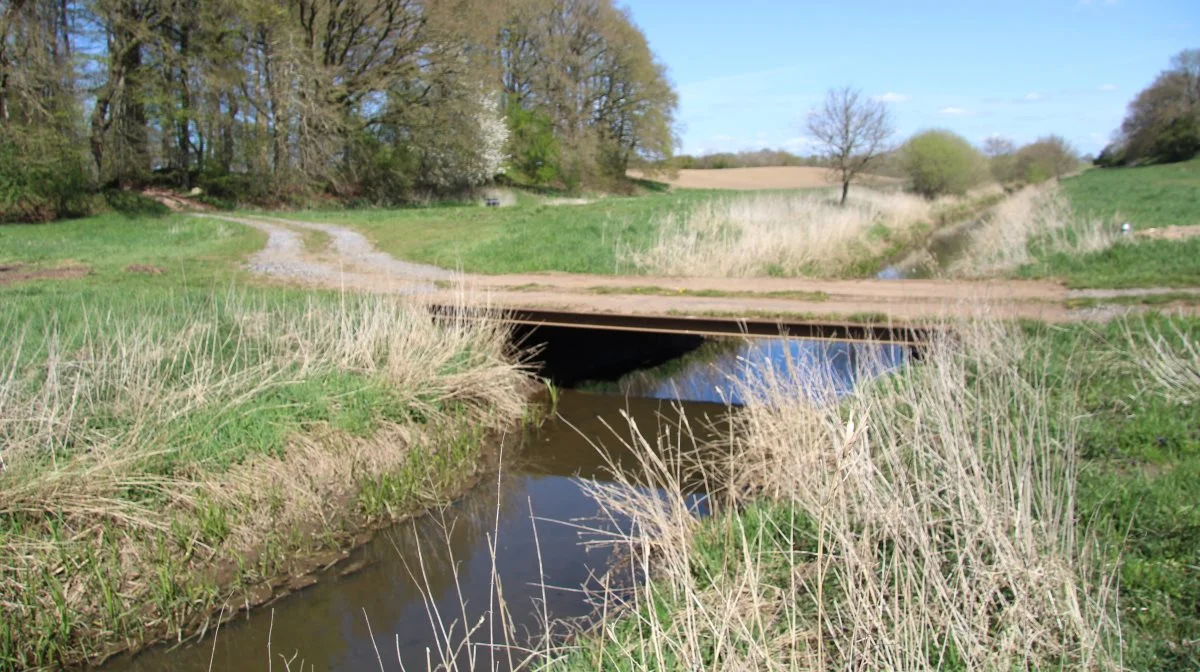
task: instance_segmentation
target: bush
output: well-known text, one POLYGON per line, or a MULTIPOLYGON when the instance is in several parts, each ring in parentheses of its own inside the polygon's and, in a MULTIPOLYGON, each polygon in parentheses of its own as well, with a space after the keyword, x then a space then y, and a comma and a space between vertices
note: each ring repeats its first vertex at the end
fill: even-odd
POLYGON ((1066 140, 1057 135, 1049 135, 1023 147, 1017 152, 1015 162, 1015 172, 1019 178, 1030 184, 1037 184, 1052 178, 1060 178, 1079 167, 1079 159, 1074 150, 1066 140))
POLYGON ((910 181, 912 190, 928 198, 951 194, 962 195, 982 180, 985 169, 984 158, 967 140, 951 132, 943 130, 931 130, 913 136, 902 149, 902 164, 905 174, 910 181))
POLYGON ((538 110, 527 110, 515 104, 507 112, 507 122, 509 127, 508 148, 510 168, 520 175, 516 178, 535 186, 549 185, 559 178, 559 145, 553 130, 552 121, 548 115, 538 110))
POLYGON ((104 190, 103 195, 105 201, 112 210, 128 217, 156 217, 168 215, 171 211, 168 207, 157 201, 147 197, 137 192, 113 188, 104 190))
POLYGON ((65 217, 82 216, 90 213, 91 185, 84 157, 67 137, 56 133, 40 132, 32 128, 25 128, 17 132, 0 132, 0 222, 43 222, 65 217))
POLYGON ((1155 139, 1152 152, 1156 161, 1163 162, 1175 162, 1188 160, 1200 153, 1200 122, 1196 117, 1184 116, 1173 119, 1160 131, 1155 139))
POLYGON ((1093 161, 1093 164, 1098 167, 1114 167, 1124 165, 1126 161, 1126 153, 1123 146, 1117 143, 1113 143, 1106 146, 1093 161))

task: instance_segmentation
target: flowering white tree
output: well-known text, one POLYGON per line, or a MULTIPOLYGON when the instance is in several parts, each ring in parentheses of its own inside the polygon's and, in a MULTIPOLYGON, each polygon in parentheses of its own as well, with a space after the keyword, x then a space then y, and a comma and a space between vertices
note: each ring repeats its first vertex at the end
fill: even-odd
POLYGON ((440 189, 447 189, 478 186, 489 181, 502 171, 506 158, 505 151, 509 130, 501 113, 497 95, 485 92, 465 97, 465 111, 445 115, 435 131, 420 134, 418 147, 422 160, 421 180, 428 186, 440 189))

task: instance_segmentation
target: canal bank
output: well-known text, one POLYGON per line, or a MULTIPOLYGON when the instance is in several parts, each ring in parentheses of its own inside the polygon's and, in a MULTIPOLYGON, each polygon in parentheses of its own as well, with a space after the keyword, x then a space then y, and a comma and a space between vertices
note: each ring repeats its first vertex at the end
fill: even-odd
MULTIPOLYGON (((560 388, 544 402, 554 407, 541 425, 507 437, 500 447, 500 468, 451 505, 386 530, 317 577, 313 585, 223 624, 220 632, 179 647, 161 647, 109 662, 105 670, 206 670, 211 669, 258 670, 282 660, 304 661, 307 669, 344 670, 378 668, 377 650, 386 653, 387 670, 401 662, 409 669, 425 667, 427 652, 436 665, 444 651, 460 670, 524 660, 529 648, 547 640, 560 643, 572 625, 596 620, 592 597, 636 581, 616 559, 629 555, 613 542, 631 533, 629 516, 609 516, 594 496, 597 488, 633 485, 663 490, 643 468, 638 436, 686 437, 696 445, 719 445, 728 438, 728 417, 744 382, 803 368, 814 373, 809 392, 822 395, 824 376, 841 381, 841 391, 851 390, 865 360, 900 365, 904 348, 839 342, 766 339, 736 342, 684 360, 660 362, 665 341, 645 348, 652 357, 633 357, 650 368, 633 373, 612 367, 601 352, 583 370, 578 363, 553 368, 543 359, 542 375, 563 382, 610 378, 607 395, 560 388)), ((694 515, 705 515, 709 506, 706 482, 681 476, 682 494, 694 515)), ((564 346, 561 333, 537 345, 546 354, 564 346)), ((693 343, 675 343, 679 351, 696 353, 693 343)), ((680 455, 669 450, 656 455, 667 462, 680 455)), ((609 354, 628 361, 632 354, 624 350, 609 354)), ((671 467, 684 472, 686 465, 679 460, 671 467)))

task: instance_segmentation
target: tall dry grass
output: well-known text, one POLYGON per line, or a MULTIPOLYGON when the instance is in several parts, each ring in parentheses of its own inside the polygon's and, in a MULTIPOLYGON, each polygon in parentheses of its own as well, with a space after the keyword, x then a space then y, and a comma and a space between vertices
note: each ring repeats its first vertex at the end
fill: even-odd
POLYGON ((1140 382, 1139 392, 1158 395, 1182 404, 1200 403, 1200 343, 1190 337, 1178 323, 1172 322, 1154 324, 1145 318, 1126 318, 1122 325, 1126 337, 1118 350, 1110 355, 1135 371, 1140 382))
POLYGON ((832 390, 824 403, 794 393, 798 380, 826 374, 794 368, 782 373, 767 370, 741 392, 749 403, 737 413, 724 463, 708 470, 720 507, 712 520, 700 521, 679 492, 686 456, 663 459, 681 450, 679 436, 633 437, 645 473, 624 483, 594 486, 595 495, 609 513, 632 518, 632 533, 614 541, 628 553, 639 580, 633 596, 614 592, 601 597, 606 618, 560 663, 563 669, 855 669, 1119 669, 1120 650, 1114 585, 1086 531, 1077 528, 1075 433, 1069 418, 1056 412, 1050 388, 1017 331, 983 319, 933 342, 920 360, 897 376, 870 383, 834 404, 832 390), (640 487, 649 478, 659 489, 640 487))
POLYGON ((1119 227, 1115 221, 1108 221, 1093 217, 1083 217, 1074 211, 1055 185, 1028 188, 1014 195, 997 206, 986 223, 972 232, 969 245, 963 254, 950 265, 949 272, 953 275, 971 277, 991 276, 1011 271, 1034 260, 1035 250, 1042 255, 1058 253, 1081 254, 1105 249, 1117 243, 1119 227))
POLYGON ((436 320, 418 303, 387 297, 274 300, 235 292, 208 300, 173 299, 151 306, 84 307, 70 319, 48 320, 45 332, 33 332, 4 315, 6 332, 16 335, 0 348, 0 519, 6 523, 0 534, 0 648, 5 666, 30 667, 80 659, 116 639, 176 632, 228 589, 213 564, 249 561, 246 571, 269 573, 283 551, 303 553, 295 539, 327 539, 351 533, 365 516, 390 516, 393 507, 432 499, 473 470, 472 446, 485 431, 505 428, 522 415, 527 374, 514 362, 505 326, 493 316, 468 316, 464 308, 436 320), (354 404, 360 389, 386 389, 386 397, 364 396, 405 412, 378 416, 373 433, 339 431, 322 420, 322 410, 293 419, 297 432, 275 447, 268 429, 289 412, 286 391, 346 376, 354 382, 323 402, 354 404))
POLYGON ((972 199, 984 198, 991 195, 986 189, 962 198, 948 198, 931 201, 898 191, 886 192, 857 188, 843 208, 827 193, 759 193, 717 198, 701 202, 683 215, 669 214, 659 224, 659 236, 647 250, 618 249, 622 262, 648 273, 667 275, 716 275, 734 277, 769 275, 833 275, 886 252, 896 243, 917 235, 914 226, 928 225, 941 213, 972 199))

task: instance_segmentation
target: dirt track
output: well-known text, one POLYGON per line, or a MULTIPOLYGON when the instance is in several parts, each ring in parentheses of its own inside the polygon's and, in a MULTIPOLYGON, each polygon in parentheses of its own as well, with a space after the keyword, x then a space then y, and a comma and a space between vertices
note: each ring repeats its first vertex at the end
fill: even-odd
POLYGON ((253 227, 268 234, 268 244, 248 261, 249 270, 292 284, 427 296, 436 302, 453 302, 465 296, 494 306, 661 315, 800 316, 838 317, 876 315, 899 321, 987 314, 999 317, 1065 321, 1103 317, 1128 309, 1116 306, 1070 311, 1064 303, 1070 299, 1126 296, 1179 290, 1069 291, 1057 283, 1029 281, 865 280, 816 280, 789 278, 670 278, 646 276, 597 276, 555 273, 488 276, 455 274, 440 268, 398 260, 376 249, 363 235, 340 226, 260 217, 239 217, 209 214, 198 216, 221 219, 253 227), (331 249, 315 254, 305 250, 296 228, 321 230, 332 237, 331 249), (779 293, 799 295, 794 299, 779 293))

